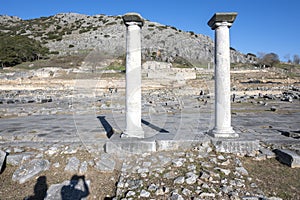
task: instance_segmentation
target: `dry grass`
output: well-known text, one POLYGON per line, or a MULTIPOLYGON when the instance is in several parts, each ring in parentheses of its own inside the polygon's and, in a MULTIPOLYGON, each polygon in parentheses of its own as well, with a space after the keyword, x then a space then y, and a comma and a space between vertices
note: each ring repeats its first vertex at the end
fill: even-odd
POLYGON ((274 158, 273 159, 269 159, 262 161, 254 161, 250 158, 243 159, 243 162, 245 167, 248 171, 250 175, 254 180, 262 191, 268 196, 276 196, 281 198, 285 200, 293 200, 300 199, 300 168, 291 168, 281 163, 274 158))

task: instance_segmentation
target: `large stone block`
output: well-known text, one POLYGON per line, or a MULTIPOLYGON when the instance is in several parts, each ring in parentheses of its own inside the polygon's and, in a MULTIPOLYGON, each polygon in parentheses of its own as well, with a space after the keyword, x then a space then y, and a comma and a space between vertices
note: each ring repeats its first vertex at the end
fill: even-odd
POLYGON ((156 144, 154 140, 152 141, 148 141, 144 140, 144 141, 137 139, 124 139, 126 138, 115 141, 110 141, 106 143, 105 147, 105 151, 110 154, 121 155, 140 154, 150 152, 155 152, 156 150, 156 144))
POLYGON ((288 150, 275 149, 277 150, 273 151, 276 153, 277 157, 278 160, 283 163, 291 167, 292 168, 300 168, 300 156, 296 153, 292 151, 288 150))
POLYGON ((212 142, 215 147, 217 152, 228 153, 232 153, 244 155, 252 155, 256 153, 259 149, 260 148, 259 141, 257 140, 248 140, 226 139, 223 140, 212 140, 212 142))
POLYGON ((181 150, 187 150, 191 149, 195 146, 200 144, 204 141, 200 140, 158 140, 157 139, 156 144, 157 151, 166 151, 181 150))

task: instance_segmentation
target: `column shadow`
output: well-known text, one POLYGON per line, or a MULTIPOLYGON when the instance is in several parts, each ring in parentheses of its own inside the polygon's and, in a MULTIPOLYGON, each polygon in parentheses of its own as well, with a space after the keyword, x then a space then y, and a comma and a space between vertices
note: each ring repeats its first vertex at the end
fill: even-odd
POLYGON ((105 116, 97 116, 97 117, 101 123, 105 130, 106 134, 108 138, 111 138, 114 132, 112 127, 109 123, 105 118, 105 116))
POLYGON ((61 190, 61 199, 64 200, 81 200, 81 199, 86 197, 90 194, 88 186, 85 180, 85 176, 79 176, 75 175, 71 177, 70 184, 62 187, 61 190), (83 190, 77 189, 76 187, 78 184, 81 179, 83 182, 83 190))
POLYGON ((140 121, 145 125, 146 125, 151 128, 161 133, 168 133, 170 132, 153 124, 143 119, 140 121))
POLYGON ((7 160, 7 156, 10 154, 6 152, 5 153, 3 161, 2 166, 0 164, 0 174, 2 174, 5 170, 7 166, 7 162, 6 164, 7 160))
POLYGON ((47 179, 46 176, 40 176, 37 180, 37 181, 34 187, 34 194, 35 195, 31 196, 28 197, 24 199, 26 200, 43 200, 45 197, 46 199, 48 187, 47 183, 47 179))

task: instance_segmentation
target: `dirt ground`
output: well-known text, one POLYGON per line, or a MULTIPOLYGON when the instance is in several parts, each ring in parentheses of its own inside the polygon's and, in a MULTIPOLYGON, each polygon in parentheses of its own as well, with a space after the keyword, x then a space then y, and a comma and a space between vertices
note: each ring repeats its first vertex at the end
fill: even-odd
POLYGON ((116 187, 116 182, 118 181, 119 171, 117 170, 111 173, 104 173, 99 171, 93 167, 88 166, 88 172, 83 175, 77 174, 73 174, 65 172, 64 169, 68 157, 76 156, 80 161, 92 159, 92 156, 87 152, 80 152, 70 155, 61 155, 61 154, 50 157, 44 157, 49 161, 51 165, 50 169, 46 171, 39 174, 35 179, 31 179, 25 183, 21 184, 12 180, 12 174, 16 171, 18 167, 9 165, 6 166, 4 171, 0 176, 0 200, 21 200, 29 197, 30 200, 38 199, 42 199, 46 194, 47 189, 49 189, 50 185, 55 184, 61 183, 67 180, 71 180, 74 175, 84 176, 85 180, 91 182, 89 189, 90 194, 87 199, 109 199, 114 196, 116 187), (59 162, 60 166, 56 168, 51 164, 59 162), (38 180, 43 180, 42 182, 38 180))

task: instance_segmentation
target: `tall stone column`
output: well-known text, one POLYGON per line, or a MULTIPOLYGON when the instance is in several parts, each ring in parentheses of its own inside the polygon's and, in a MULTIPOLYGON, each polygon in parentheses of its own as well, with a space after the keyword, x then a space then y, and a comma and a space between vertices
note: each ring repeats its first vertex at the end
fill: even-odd
POLYGON ((144 138, 144 132, 141 125, 141 27, 143 26, 144 22, 143 18, 139 14, 135 13, 128 13, 123 16, 123 20, 127 28, 126 33, 126 95, 126 128, 124 132, 124 137, 131 137, 144 138))
POLYGON ((214 137, 238 137, 238 134, 236 134, 231 125, 231 111, 230 88, 230 44, 229 40, 230 38, 229 33, 229 29, 234 21, 238 13, 215 13, 213 17, 209 20, 208 24, 215 32, 215 123, 214 128, 210 131, 210 135, 214 137))

